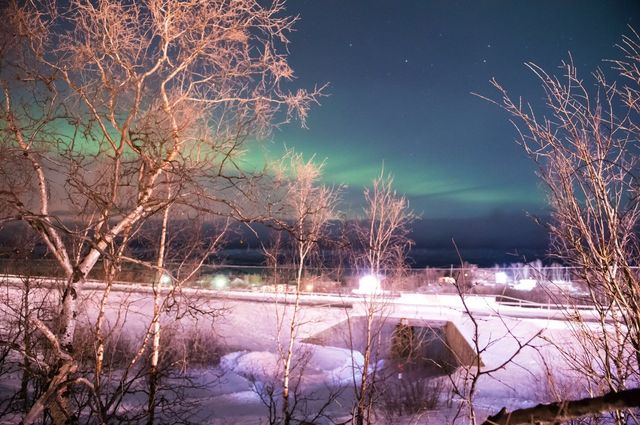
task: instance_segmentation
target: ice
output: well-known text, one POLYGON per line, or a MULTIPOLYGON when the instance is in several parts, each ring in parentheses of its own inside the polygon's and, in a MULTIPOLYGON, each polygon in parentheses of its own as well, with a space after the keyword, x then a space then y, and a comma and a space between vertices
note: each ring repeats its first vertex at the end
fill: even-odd
POLYGON ((220 366, 223 371, 231 371, 250 380, 270 381, 274 378, 273 374, 277 369, 277 358, 274 353, 263 351, 256 351, 250 352, 245 351, 241 352, 237 352, 226 355, 222 358, 220 366))
MULTIPOLYGON (((362 353, 338 347, 327 347, 311 344, 300 343, 296 347, 296 357, 295 361, 305 361, 305 373, 303 379, 304 388, 311 391, 316 387, 337 386, 345 386, 353 383, 354 376, 359 379, 364 361, 362 353), (302 360, 303 353, 307 353, 302 360)), ((220 368, 225 374, 231 372, 251 381, 258 390, 262 390, 266 384, 275 382, 278 376, 273 372, 279 370, 279 359, 277 353, 265 351, 240 351, 227 354, 221 359, 220 368)))

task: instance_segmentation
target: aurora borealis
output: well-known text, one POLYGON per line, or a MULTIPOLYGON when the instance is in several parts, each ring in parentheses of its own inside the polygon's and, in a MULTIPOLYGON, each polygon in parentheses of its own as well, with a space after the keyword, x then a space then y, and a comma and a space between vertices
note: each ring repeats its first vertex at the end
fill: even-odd
MULTIPOLYGON (((284 149, 291 148, 324 164, 324 183, 341 187, 341 204, 336 219, 347 221, 361 218, 363 190, 382 170, 394 177, 396 192, 407 197, 419 219, 413 225, 411 237, 416 243, 412 255, 419 250, 449 250, 450 256, 433 256, 412 264, 449 265, 461 258, 452 249, 452 238, 463 251, 465 261, 487 264, 524 260, 523 252, 529 250, 528 260, 543 257, 548 246, 547 230, 528 216, 533 215, 543 223, 550 217, 546 199, 534 165, 515 141, 517 134, 507 114, 488 100, 500 96, 490 82, 495 78, 514 98, 532 102, 537 114, 544 111, 544 90, 526 63, 531 62, 554 74, 563 60, 571 59, 585 80, 598 67, 615 75, 606 59, 620 57, 619 43, 624 35, 640 29, 640 4, 635 0, 541 0, 537 1, 511 0, 401 0, 394 2, 379 0, 286 0, 286 9, 276 14, 300 16, 292 32, 285 31, 291 43, 283 47, 278 36, 275 48, 295 71, 293 81, 262 83, 260 74, 244 76, 242 94, 253 93, 254 86, 277 87, 280 109, 264 116, 265 122, 275 122, 275 130, 264 140, 252 140, 251 127, 233 146, 228 172, 263 170, 266 161, 281 159, 284 149), (287 114, 286 92, 325 86, 324 94, 310 112, 305 129, 295 122, 279 125, 287 114), (502 260, 506 252, 514 253, 513 258, 502 260), (467 250, 478 250, 475 258, 467 250)), ((47 129, 57 148, 65 146, 82 156, 101 152, 98 145, 105 142, 105 133, 93 124, 93 120, 55 119, 47 129)), ((8 76, 18 99, 29 106, 31 93, 19 91, 32 80, 8 76)), ((267 55, 258 41, 243 45, 261 69, 267 55)), ((52 196, 52 206, 62 216, 74 216, 65 196, 52 196)), ((116 91, 121 100, 107 104, 127 109, 129 88, 116 91)), ((198 123, 215 129, 218 122, 227 122, 215 113, 198 123)), ((153 106, 157 78, 146 87, 153 106)), ((67 189, 57 174, 54 185, 61 192, 67 189)), ((208 74, 222 78, 217 66, 213 64, 208 74)), ((84 119, 84 110, 75 111, 75 105, 67 109, 84 119)), ((154 40, 146 53, 156 53, 154 40)), ((217 99, 202 99, 206 103, 217 104, 217 99)), ((198 93, 214 97, 218 87, 215 91, 198 93)), ((139 3, 124 1, 132 8, 139 3)), ((245 236, 236 239, 244 245, 245 236)), ((196 74, 205 74, 198 66, 196 74)))
POLYGON ((524 63, 531 61, 552 72, 570 54, 584 77, 597 67, 609 67, 601 60, 619 55, 614 45, 640 23, 640 4, 633 1, 444 1, 419 0, 392 2, 385 1, 297 0, 288 3, 288 13, 301 15, 295 31, 290 36, 290 61, 297 75, 294 84, 306 87, 329 82, 328 95, 311 111, 307 131, 291 124, 276 132, 251 157, 263 154, 277 158, 284 144, 326 161, 326 183, 347 185, 346 201, 358 193, 379 171, 381 166, 394 175, 397 189, 409 197, 412 207, 426 219, 485 217, 544 211, 545 198, 536 178, 534 167, 515 142, 515 131, 503 111, 470 93, 497 96, 488 81, 494 77, 514 95, 537 103, 544 93, 524 63))

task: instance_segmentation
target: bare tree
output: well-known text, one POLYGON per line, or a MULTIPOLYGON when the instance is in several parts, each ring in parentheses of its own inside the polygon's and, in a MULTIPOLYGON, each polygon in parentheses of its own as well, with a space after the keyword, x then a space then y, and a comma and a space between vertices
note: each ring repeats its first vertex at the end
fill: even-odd
POLYGON ((357 425, 370 424, 374 421, 375 407, 379 395, 379 387, 383 381, 381 366, 382 329, 389 313, 386 297, 382 292, 373 292, 361 295, 362 316, 352 316, 346 308, 348 328, 348 342, 352 349, 351 365, 353 388, 355 398, 352 415, 354 421, 357 425), (361 352, 362 356, 361 364, 359 358, 355 355, 356 343, 360 338, 362 334, 361 352))
MULTIPOLYGON (((160 290, 163 281, 165 266, 165 259, 167 248, 167 237, 170 211, 171 205, 167 205, 162 213, 162 219, 156 264, 156 275, 153 281, 152 287, 153 291, 153 311, 150 331, 152 338, 151 351, 149 365, 149 391, 147 413, 148 411, 147 424, 152 425, 154 422, 155 416, 156 398, 158 390, 159 378, 159 366, 161 326, 160 315, 161 317, 162 300, 160 290)), ((170 188, 167 189, 167 198, 171 198, 170 188)))
POLYGON ((29 323, 30 317, 35 316, 44 321, 50 320, 55 310, 53 302, 54 295, 50 294, 50 290, 29 261, 36 241, 34 233, 27 231, 21 235, 22 246, 12 253, 8 262, 22 264, 22 267, 8 271, 2 279, 2 286, 0 315, 2 323, 0 330, 0 379, 9 382, 19 375, 19 385, 14 394, 6 393, 0 405, 0 418, 5 419, 13 417, 14 413, 28 410, 32 404, 46 389, 46 376, 49 371, 44 360, 47 354, 46 342, 29 323))
MULTIPOLYGON (((372 189, 366 188, 364 192, 365 203, 363 220, 356 226, 355 233, 356 244, 355 253, 355 263, 358 269, 370 276, 366 277, 377 284, 384 278, 390 283, 400 275, 406 264, 406 254, 412 243, 408 236, 410 223, 416 218, 410 209, 407 199, 397 194, 393 187, 393 179, 382 171, 379 176, 373 180, 372 189)), ((380 330, 383 325, 386 312, 384 295, 379 288, 373 288, 370 293, 364 294, 363 303, 365 315, 363 362, 357 373, 354 366, 354 388, 356 400, 354 410, 355 423, 359 425, 371 423, 373 404, 375 400, 376 382, 378 373, 377 364, 380 330)))
POLYGON ((455 362, 459 367, 457 372, 449 376, 452 395, 458 397, 459 401, 452 424, 460 420, 475 425, 479 422, 475 404, 475 400, 479 381, 485 377, 491 378, 495 373, 514 363, 515 359, 527 348, 534 348, 536 340, 541 336, 541 330, 523 339, 514 334, 513 329, 505 322, 503 318, 497 315, 503 325, 503 331, 498 335, 490 335, 488 340, 484 341, 481 337, 481 323, 471 310, 467 301, 466 282, 462 273, 461 279, 456 280, 453 285, 462 305, 463 312, 467 315, 471 323, 471 341, 473 352, 473 358, 460 358, 453 349, 455 362), (498 364, 487 367, 482 360, 482 356, 494 345, 506 345, 507 341, 515 343, 514 348, 505 353, 504 357, 498 364))
POLYGON ((414 242, 409 238, 410 225, 417 218, 409 206, 408 200, 403 196, 398 195, 393 187, 393 178, 381 169, 380 175, 373 180, 371 188, 365 188, 364 195, 365 200, 364 213, 364 219, 356 229, 357 248, 355 261, 358 268, 376 277, 393 276, 406 267, 406 260, 408 251, 414 242))
MULTIPOLYGON (((636 386, 640 379, 640 279, 637 269, 640 250, 638 235, 640 212, 638 177, 638 150, 640 99, 640 38, 635 32, 631 37, 624 37, 620 47, 624 58, 610 62, 616 75, 613 79, 606 78, 604 71, 593 72, 594 86, 587 84, 579 75, 572 62, 562 63, 563 76, 550 75, 533 63, 526 64, 540 81, 546 94, 544 110, 548 115, 541 116, 538 108, 511 98, 505 89, 493 81, 502 98, 498 104, 512 116, 519 133, 519 142, 538 167, 539 175, 547 190, 553 218, 550 230, 553 240, 553 252, 566 264, 575 268, 575 276, 586 283, 591 301, 597 311, 598 330, 584 322, 574 323, 574 330, 580 345, 581 354, 564 350, 567 360, 580 371, 591 396, 626 390, 629 385, 636 386)), ((614 412, 616 423, 626 423, 625 412, 614 412)))
POLYGON ((278 317, 278 348, 282 366, 282 393, 281 420, 285 425, 289 425, 295 418, 298 395, 292 388, 294 370, 303 371, 305 358, 299 355, 297 365, 293 363, 296 358, 294 348, 298 330, 301 325, 300 315, 300 295, 303 288, 303 281, 308 262, 311 256, 326 235, 327 226, 333 217, 338 198, 337 190, 320 184, 323 164, 318 165, 314 163, 313 158, 305 161, 302 155, 290 150, 276 167, 275 174, 276 191, 279 201, 268 205, 275 228, 286 233, 291 240, 295 278, 294 300, 286 317, 287 304, 285 302, 285 311, 278 317), (284 326, 285 342, 280 340, 284 326))
MULTIPOLYGON (((185 240, 173 241, 169 222, 171 205, 167 205, 162 213, 157 245, 155 264, 145 263, 140 263, 153 270, 155 275, 152 284, 153 310, 150 323, 141 348, 148 351, 148 377, 147 424, 153 424, 156 420, 156 410, 160 402, 162 370, 161 361, 162 354, 167 352, 167 347, 163 347, 164 333, 162 320, 163 316, 171 315, 176 318, 187 314, 201 318, 209 318, 214 319, 223 312, 215 309, 207 311, 198 306, 182 293, 183 286, 197 274, 203 264, 219 247, 223 240, 229 220, 218 230, 217 237, 204 242, 199 232, 192 232, 197 229, 179 229, 187 234, 191 230, 192 236, 185 240), (168 264, 173 258, 173 262, 171 271, 168 264), (197 310, 195 314, 189 310, 197 310)), ((177 229, 173 229, 173 233, 178 233, 177 229)), ((170 191, 166 194, 170 199, 170 191)), ((199 220, 191 219, 197 223, 199 220)))
POLYGON ((146 219, 171 204, 207 210, 220 214, 242 214, 232 195, 243 193, 243 175, 235 161, 248 135, 265 134, 273 121, 284 122, 295 116, 303 121, 320 91, 287 93, 280 84, 294 75, 282 52, 295 19, 283 15, 283 0, 264 6, 253 0, 200 2, 171 0, 135 2, 111 0, 96 3, 74 0, 67 2, 32 2, 10 1, 1 11, 6 20, 0 42, 0 85, 2 89, 0 191, 3 217, 23 221, 34 229, 64 273, 58 325, 54 327, 34 318, 30 322, 46 337, 56 353, 49 387, 23 420, 32 424, 46 407, 50 408, 55 424, 73 420, 65 401, 66 387, 74 381, 95 390, 89 380, 69 380, 77 368, 73 345, 80 296, 87 277, 100 259, 117 253, 129 234, 146 219), (172 187, 170 200, 165 195, 164 186, 172 187))
MULTIPOLYGON (((216 341, 212 334, 208 336, 207 348, 214 348, 210 355, 202 356, 197 345, 202 336, 189 329, 189 322, 212 323, 224 310, 210 307, 181 290, 183 283, 192 280, 202 261, 216 248, 221 238, 209 240, 200 238, 198 220, 193 218, 170 229, 165 223, 148 222, 142 233, 149 233, 151 246, 166 246, 161 269, 151 255, 148 262, 137 260, 135 265, 147 268, 157 277, 147 292, 152 311, 140 311, 130 304, 128 291, 136 289, 124 287, 116 282, 122 275, 118 269, 130 259, 126 255, 108 256, 102 263, 104 270, 104 284, 99 291, 86 291, 82 303, 87 306, 79 319, 79 327, 74 337, 76 348, 74 358, 79 367, 76 379, 88 379, 92 386, 71 386, 72 404, 68 407, 75 417, 81 417, 84 423, 141 422, 154 417, 163 422, 178 417, 182 423, 188 423, 189 407, 193 408, 198 403, 183 398, 184 391, 198 387, 191 378, 187 360, 202 364, 204 359, 208 364, 216 358, 216 341), (148 394, 147 408, 124 408, 133 398, 139 402, 141 393, 148 394), (148 321, 147 329, 126 325, 134 314, 143 314, 132 320, 143 326, 148 321), (184 327, 179 336, 173 335, 171 328, 184 327), (173 277, 169 286, 165 280, 170 272, 173 277), (183 352, 195 355, 195 359, 187 359, 183 352), (184 234, 194 234, 186 239, 184 234), (108 259, 118 259, 117 264, 108 259), (180 319, 189 314, 186 321, 180 319)), ((32 404, 47 388, 49 368, 46 361, 51 351, 41 336, 28 326, 29 314, 46 323, 56 316, 56 283, 49 278, 32 277, 27 269, 21 284, 6 282, 6 308, 0 311, 9 327, 0 331, 0 345, 23 355, 23 362, 8 361, 10 368, 22 368, 21 387, 0 415, 29 410, 32 404), (17 328, 17 333, 9 332, 10 327, 17 328)), ((217 234, 221 236, 225 233, 222 227, 217 234)), ((139 233, 136 237, 138 244, 142 237, 139 233)))

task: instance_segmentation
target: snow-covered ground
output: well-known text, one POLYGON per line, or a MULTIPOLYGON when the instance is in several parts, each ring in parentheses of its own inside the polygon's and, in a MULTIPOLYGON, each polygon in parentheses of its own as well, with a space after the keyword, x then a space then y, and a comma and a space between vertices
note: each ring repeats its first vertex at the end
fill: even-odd
MULTIPOLYGON (((292 295, 231 292, 214 292, 207 290, 187 289, 183 295, 202 310, 214 310, 222 312, 220 316, 209 318, 185 316, 179 324, 180 329, 200 328, 213 330, 226 353, 216 368, 192 370, 192 374, 205 387, 190 395, 198 402, 199 410, 192 412, 201 423, 224 423, 253 424, 263 423, 267 409, 259 394, 274 381, 279 370, 279 349, 287 340, 287 324, 290 317, 292 295)), ((573 336, 561 312, 498 305, 492 297, 469 297, 466 302, 478 325, 478 345, 483 351, 481 357, 486 369, 495 368, 519 348, 518 344, 539 333, 547 340, 537 339, 532 347, 523 348, 510 364, 479 380, 476 404, 485 413, 497 412, 503 405, 510 409, 547 401, 546 388, 549 382, 541 359, 555 362, 558 371, 562 369, 560 357, 550 341, 571 345, 573 336)), ((363 316, 366 312, 366 299, 361 296, 324 296, 304 295, 298 321, 296 350, 299 356, 306 355, 309 360, 300 385, 301 393, 314 394, 319 400, 340 387, 343 393, 330 408, 335 415, 348 414, 353 392, 354 364, 357 372, 362 363, 362 354, 343 348, 309 344, 302 341, 351 317, 363 316)), ((402 317, 427 325, 436 321, 452 322, 470 346, 474 346, 475 326, 456 295, 403 294, 383 301, 383 313, 388 321, 399 322, 402 317)), ((148 290, 137 286, 120 285, 111 293, 107 316, 112 327, 120 327, 129 335, 141 337, 148 325, 153 303, 148 290)), ((101 284, 93 282, 84 292, 84 322, 95 321, 97 303, 102 292, 101 284)), ((435 411, 420 416, 420 423, 440 423, 452 414, 452 408, 435 411)), ((166 316, 165 320, 168 324, 172 319, 166 316)))

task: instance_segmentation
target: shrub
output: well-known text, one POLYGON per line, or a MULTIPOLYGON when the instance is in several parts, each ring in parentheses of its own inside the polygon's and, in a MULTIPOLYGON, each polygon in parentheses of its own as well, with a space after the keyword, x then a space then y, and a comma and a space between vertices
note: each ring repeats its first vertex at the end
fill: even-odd
MULTIPOLYGON (((122 331, 113 331, 105 334, 104 346, 104 358, 103 363, 110 368, 118 368, 127 366, 136 353, 139 348, 137 341, 127 333, 122 331)), ((95 329, 87 324, 82 324, 76 328, 74 339, 74 346, 76 347, 75 358, 82 364, 86 366, 95 366, 95 359, 97 339, 95 333, 95 329)))
POLYGON ((202 367, 217 366, 223 354, 223 350, 218 340, 213 331, 206 332, 205 330, 195 328, 191 328, 187 330, 181 330, 168 328, 163 332, 161 346, 163 351, 161 353, 161 364, 168 368, 184 370, 190 366, 198 366, 202 367))
POLYGON ((418 414, 427 410, 432 410, 438 407, 442 394, 445 390, 446 384, 444 378, 423 377, 406 374, 402 379, 392 378, 387 381, 382 393, 383 408, 386 416, 401 416, 418 414))

